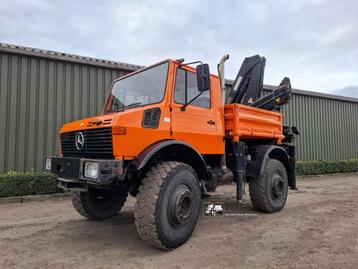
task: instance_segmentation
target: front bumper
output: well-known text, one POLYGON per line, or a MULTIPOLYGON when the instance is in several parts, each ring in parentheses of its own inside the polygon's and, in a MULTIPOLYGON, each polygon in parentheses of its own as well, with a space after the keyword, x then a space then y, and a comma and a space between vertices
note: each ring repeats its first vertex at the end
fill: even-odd
POLYGON ((87 184, 98 185, 106 185, 111 183, 116 180, 122 181, 125 177, 124 168, 124 162, 121 160, 105 160, 80 158, 68 157, 49 157, 47 160, 50 169, 48 171, 54 174, 58 175, 59 187, 66 189, 76 189, 77 187, 80 189, 87 189, 87 184), (96 178, 85 177, 85 170, 84 172, 86 162, 97 163, 98 165, 98 173, 96 178))

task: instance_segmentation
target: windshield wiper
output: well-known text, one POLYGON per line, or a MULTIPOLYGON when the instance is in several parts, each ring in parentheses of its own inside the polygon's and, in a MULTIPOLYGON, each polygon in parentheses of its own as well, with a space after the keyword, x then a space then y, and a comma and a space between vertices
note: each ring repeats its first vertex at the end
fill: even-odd
POLYGON ((134 107, 138 106, 142 104, 141 102, 137 102, 133 103, 126 105, 121 108, 115 111, 117 112, 124 111, 125 109, 134 107))

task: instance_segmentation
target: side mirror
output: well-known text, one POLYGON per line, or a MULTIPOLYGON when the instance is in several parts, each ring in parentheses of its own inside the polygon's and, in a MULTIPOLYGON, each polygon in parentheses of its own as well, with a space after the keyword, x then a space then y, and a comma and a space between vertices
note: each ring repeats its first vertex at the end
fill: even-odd
POLYGON ((197 81, 198 91, 201 92, 207 91, 210 90, 210 76, 209 65, 207 64, 201 64, 196 67, 197 75, 197 81))

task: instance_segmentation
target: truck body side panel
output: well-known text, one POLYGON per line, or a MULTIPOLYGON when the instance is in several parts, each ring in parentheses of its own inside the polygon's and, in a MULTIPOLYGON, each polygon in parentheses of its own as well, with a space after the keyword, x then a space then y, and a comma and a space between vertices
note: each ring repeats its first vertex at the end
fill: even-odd
POLYGON ((283 131, 283 117, 281 113, 266 110, 239 104, 226 104, 225 107, 225 127, 226 135, 233 138, 235 142, 244 139, 256 139, 258 140, 263 139, 267 140, 268 139, 276 141, 277 143, 281 143, 282 139, 284 138, 283 131))

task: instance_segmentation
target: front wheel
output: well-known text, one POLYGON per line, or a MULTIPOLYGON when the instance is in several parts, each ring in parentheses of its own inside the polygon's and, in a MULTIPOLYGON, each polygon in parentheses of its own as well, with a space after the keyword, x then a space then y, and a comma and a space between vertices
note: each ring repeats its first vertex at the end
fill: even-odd
POLYGON ((287 199, 288 189, 288 178, 286 170, 284 166, 280 161, 273 159, 268 159, 265 164, 263 176, 261 177, 256 177, 251 179, 249 185, 250 198, 253 205, 257 210, 264 212, 271 213, 279 211, 283 208, 287 199))
POLYGON ((77 212, 83 216, 89 219, 102 220, 110 218, 118 214, 118 211, 120 211, 124 204, 127 198, 128 194, 127 190, 123 189, 104 189, 88 188, 87 192, 74 191, 71 196, 73 205, 77 212))
POLYGON ((135 208, 135 224, 140 238, 150 245, 162 249, 173 249, 185 243, 190 237, 196 225, 200 211, 200 201, 201 193, 197 176, 193 168, 186 164, 173 161, 159 163, 150 169, 143 180, 138 192, 135 208))

